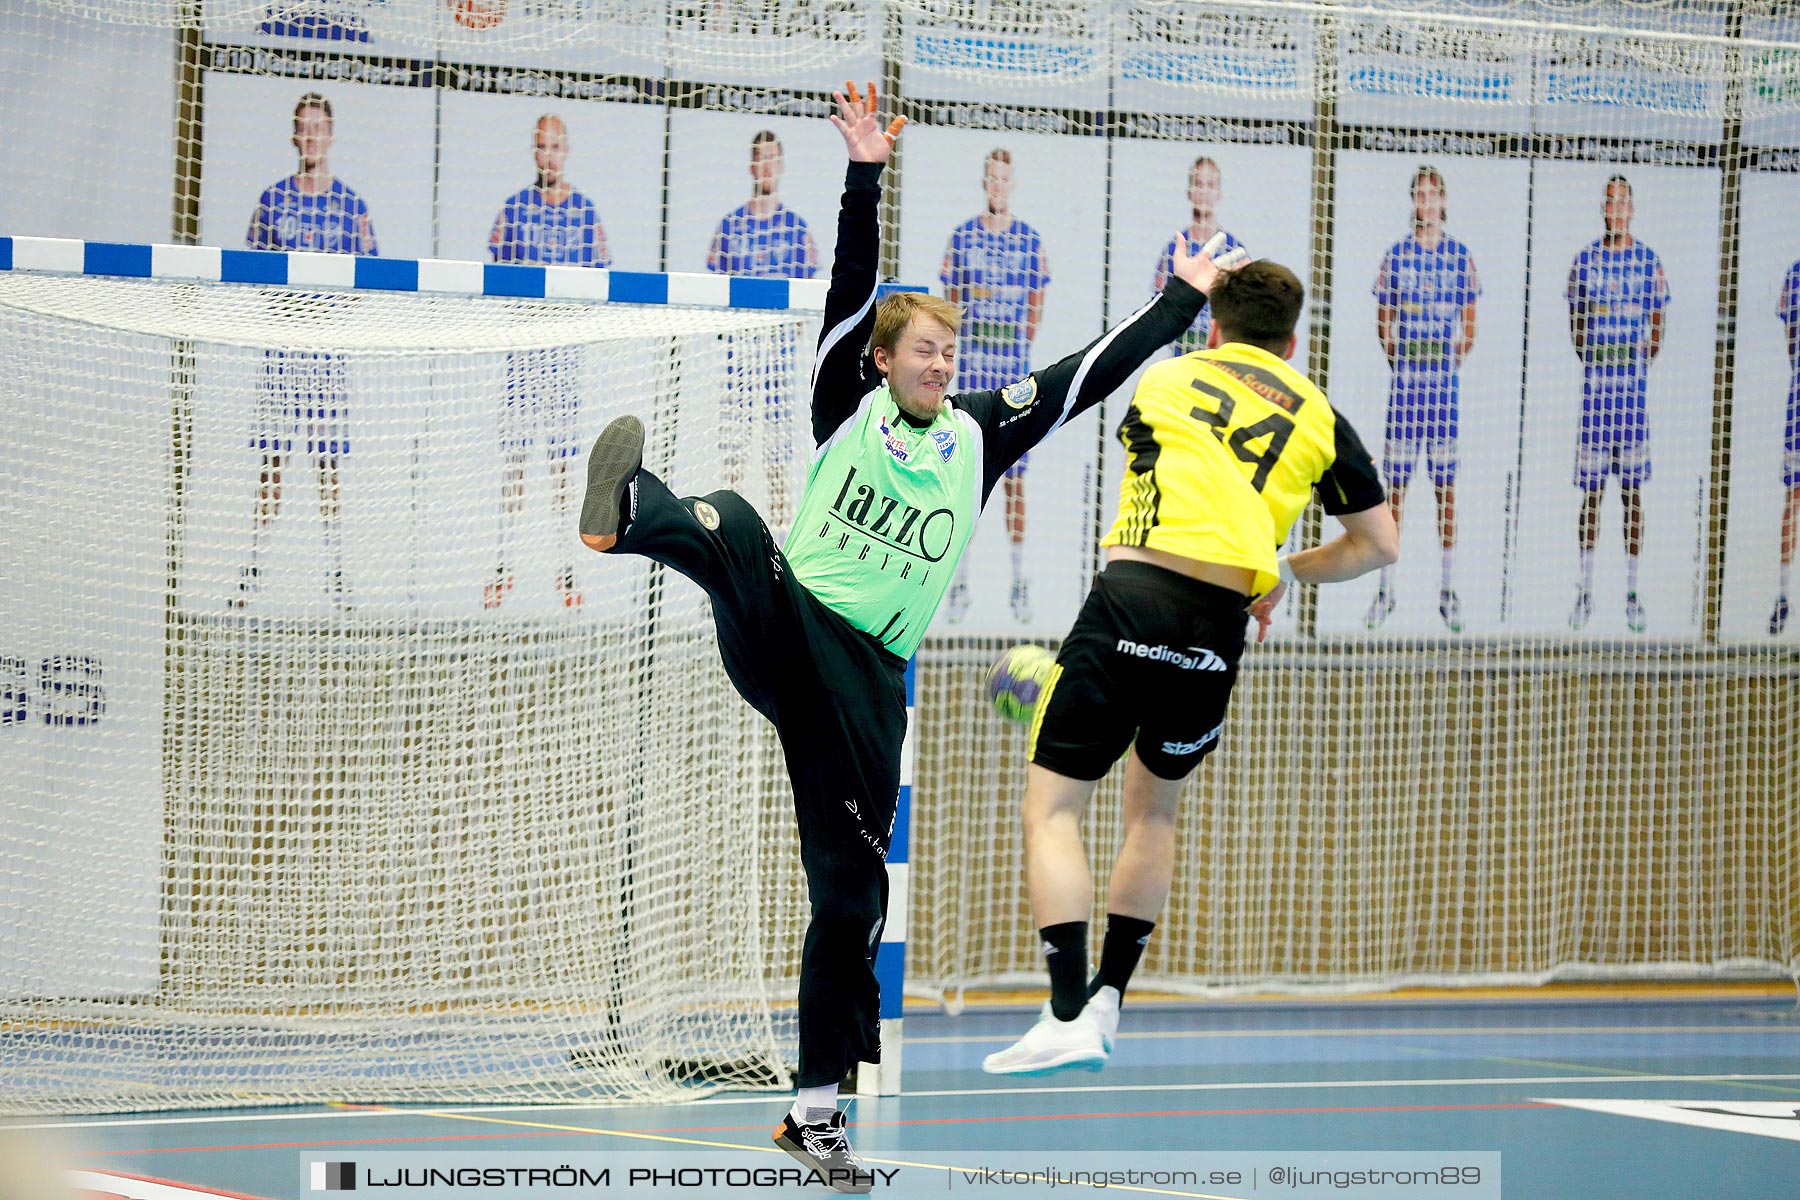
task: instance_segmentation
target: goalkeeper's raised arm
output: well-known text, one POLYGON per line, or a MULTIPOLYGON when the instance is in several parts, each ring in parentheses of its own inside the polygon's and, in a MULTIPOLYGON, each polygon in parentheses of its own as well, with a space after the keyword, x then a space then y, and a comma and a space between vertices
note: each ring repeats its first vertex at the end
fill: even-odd
POLYGON ((873 327, 879 246, 878 206, 881 193, 881 176, 906 117, 896 117, 884 127, 878 115, 876 87, 871 81, 862 95, 852 83, 833 95, 838 109, 829 119, 844 137, 849 159, 838 221, 837 241, 812 383, 814 444, 823 444, 880 379, 866 369, 864 353, 873 327))
POLYGON ((984 495, 1018 458, 1071 419, 1108 396, 1154 355, 1188 329, 1207 303, 1207 295, 1221 272, 1249 260, 1243 249, 1223 250, 1228 236, 1220 232, 1204 246, 1189 241, 1176 251, 1172 274, 1161 294, 1079 351, 1000 389, 956 396, 955 404, 975 417, 986 433, 984 495))

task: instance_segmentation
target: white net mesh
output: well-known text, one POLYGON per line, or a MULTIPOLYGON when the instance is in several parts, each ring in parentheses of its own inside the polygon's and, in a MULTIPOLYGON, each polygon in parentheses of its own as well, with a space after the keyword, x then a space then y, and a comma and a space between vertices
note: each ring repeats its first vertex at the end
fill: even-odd
MULTIPOLYGON (((490 259, 506 204, 533 180, 544 115, 566 134, 566 170, 606 230, 588 265, 824 279, 843 152, 822 115, 831 86, 872 77, 912 120, 888 176, 883 253, 895 277, 982 292, 1037 368, 1084 343, 1150 295, 1173 234, 1218 226, 1309 283, 1297 355, 1405 493, 1397 571, 1295 596, 1249 661, 1218 755, 1200 771, 1184 811, 1175 888, 1139 979, 1204 993, 1800 970, 1796 635, 1786 613, 1798 502, 1792 331, 1800 311, 1800 19, 1790 4, 1598 1, 727 3, 346 2, 283 8, 46 4, 0 14, 0 121, 14 166, 0 182, 1 233, 246 246, 262 193, 295 169, 295 105, 313 91, 336 106, 330 169, 366 202, 382 256, 490 259), (967 273, 957 231, 996 205, 1037 241, 1036 285, 967 273), (1454 376, 1459 428, 1413 428, 1454 376), (1621 220, 1656 262, 1633 252, 1629 271, 1602 244, 1621 220), (1647 439, 1596 436, 1590 427, 1642 413, 1647 439), (1443 236, 1467 253, 1466 269, 1424 268, 1443 236)), ((813 330, 782 318, 634 329, 625 313, 455 300, 250 299, 214 312, 204 335, 167 315, 217 289, 114 285, 127 300, 88 308, 101 285, 18 280, 3 385, 19 446, 0 481, 20 520, 4 550, 53 632, 0 655, 52 742, 20 743, 42 792, 8 817, 20 846, 2 886, 40 898, 78 878, 83 904, 136 915, 136 926, 19 917, 14 945, 81 947, 82 988, 34 966, 3 1015, 36 1038, 65 1012, 134 1014, 165 1001, 265 1014, 263 1085, 343 979, 378 1010, 489 1006, 565 1039, 611 1047, 610 980, 642 958, 654 857, 701 924, 666 991, 738 996, 703 972, 737 970, 790 997, 802 914, 778 751, 725 685, 691 588, 577 563, 583 610, 562 612, 557 489, 535 442, 509 527, 503 399, 529 378, 580 377, 580 434, 644 395, 678 417, 654 449, 680 491, 737 482, 778 525, 792 508, 807 435, 799 401, 813 330), (315 464, 293 450, 244 609, 232 608, 264 505, 258 420, 330 441, 339 417, 309 433, 277 391, 348 397, 337 544, 315 464), (159 715, 104 757, 82 748, 95 658, 110 705, 159 715), (399 1002, 382 970, 439 954, 433 999, 399 1002), (644 595, 657 633, 611 633, 604 606, 644 595), (319 855, 356 834, 358 904, 335 899, 344 868, 319 855), (406 883, 419 864, 480 898, 441 904, 406 883), (744 840, 736 859, 694 835, 699 813, 744 840), (444 943, 390 940, 412 919, 463 934, 444 943), (368 921, 325 953, 319 931, 353 911, 368 921), (565 992, 564 952, 597 965, 565 992), (496 838, 448 835, 506 821, 496 838)), ((909 988, 933 994, 1042 977, 1019 865, 1023 740, 985 702, 984 672, 1008 644, 1059 641, 1084 594, 1117 493, 1122 395, 1039 449, 975 534, 966 605, 950 604, 920 654, 909 988)), ((515 1085, 490 1049, 423 1044, 385 1079, 433 1079, 441 1095, 495 1095, 515 1085)), ((91 1078, 84 1055, 150 1063, 149 1041, 81 1032, 15 1077, 91 1078)), ((646 1043, 642 1057, 781 1056, 790 1032, 783 1011, 758 1017, 776 1049, 646 1043)), ((1087 842, 1103 882, 1119 823, 1116 779, 1096 799, 1087 842)), ((249 1087, 222 1070, 154 1102, 211 1102, 249 1087)), ((1335 532, 1309 516, 1291 546, 1335 532)), ((72 1104, 69 1082, 24 1090, 72 1104)))
MULTIPOLYGON (((726 359, 817 337, 788 316, 381 296, 297 296, 244 287, 0 277, 10 444, 0 478, 10 590, 7 736, 26 750, 7 796, 5 1010, 20 1038, 8 1046, 10 1102, 104 1108, 362 1096, 670 1096, 701 1065, 776 1084, 784 1074, 763 978, 780 933, 761 929, 751 897, 785 885, 787 830, 741 780, 768 740, 762 719, 730 700, 698 590, 634 563, 597 559, 571 537, 584 460, 566 457, 621 411, 655 414, 649 464, 713 462, 735 400, 726 359)), ((771 447, 738 447, 741 489, 766 504, 771 447)))

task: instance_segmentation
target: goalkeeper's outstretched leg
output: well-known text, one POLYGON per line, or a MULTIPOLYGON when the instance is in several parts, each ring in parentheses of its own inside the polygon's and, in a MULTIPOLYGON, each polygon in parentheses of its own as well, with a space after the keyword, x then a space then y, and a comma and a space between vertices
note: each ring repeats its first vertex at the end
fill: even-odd
POLYGON ((642 463, 645 427, 637 417, 628 415, 616 419, 608 425, 591 449, 588 464, 588 485, 580 516, 579 530, 583 543, 596 552, 607 552, 615 545, 622 521, 630 517, 625 511, 625 501, 642 463))
POLYGON ((680 499, 642 464, 644 429, 636 417, 620 417, 601 434, 589 457, 589 483, 580 518, 580 537, 591 549, 646 556, 695 581, 711 598, 721 657, 736 690, 777 727, 792 788, 811 913, 803 950, 799 997, 799 1083, 802 1088, 834 1087, 859 1061, 879 1062, 879 990, 873 967, 889 895, 885 859, 893 829, 906 721, 903 660, 829 609, 800 583, 757 511, 733 490, 680 499))

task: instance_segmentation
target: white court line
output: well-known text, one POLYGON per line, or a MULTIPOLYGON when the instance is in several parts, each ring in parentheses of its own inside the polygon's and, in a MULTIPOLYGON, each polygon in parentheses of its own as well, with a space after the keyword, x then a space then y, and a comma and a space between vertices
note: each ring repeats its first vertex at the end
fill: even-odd
MULTIPOLYGON (((1800 1074, 1635 1074, 1623 1076, 1585 1074, 1561 1076, 1399 1079, 1377 1080, 1243 1081, 1207 1083, 1017 1087, 907 1091, 896 1097, 869 1101, 884 1104, 897 1099, 1083 1094, 1121 1094, 1500 1086, 1534 1086, 1657 1083, 1734 1082, 1800 1082, 1800 1074)), ((340 1111, 111 1120, 80 1120, 0 1125, 3 1129, 70 1129, 301 1120, 332 1118, 544 1113, 557 1111, 592 1113, 640 1111, 647 1108, 680 1109, 747 1105, 772 1106, 783 1101, 785 1093, 772 1092, 760 1095, 708 1098, 680 1104, 574 1104, 462 1106, 447 1108, 355 1108, 340 1111)))
POLYGON ((1765 1075, 1736 1074, 1599 1076, 1587 1074, 1579 1075, 1526 1078, 1509 1077, 1426 1079, 1288 1081, 1272 1082, 1236 1082, 1189 1084, 1103 1085, 1030 1088, 994 1088, 904 1092, 901 1098, 1019 1095, 1241 1091, 1270 1091, 1389 1088, 1583 1084, 1590 1086, 1596 1083, 1800 1081, 1797 1074, 1765 1075))
POLYGON ((294 1121, 381 1115, 412 1112, 418 1110, 391 1108, 358 1109, 283 1113, 224 1115, 197 1117, 159 1117, 112 1119, 78 1119, 66 1121, 18 1124, 0 1120, 0 1131, 43 1129, 68 1129, 215 1124, 221 1123, 294 1121))

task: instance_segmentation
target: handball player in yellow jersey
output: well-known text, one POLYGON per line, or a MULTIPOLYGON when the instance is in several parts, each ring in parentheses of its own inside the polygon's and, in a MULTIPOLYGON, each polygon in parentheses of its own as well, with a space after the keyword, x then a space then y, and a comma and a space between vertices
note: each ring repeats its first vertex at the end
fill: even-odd
POLYGON ((1118 432, 1128 454, 1117 521, 1104 540, 1108 559, 1062 649, 1040 700, 1030 739, 1030 764, 1023 808, 1028 888, 1053 991, 1036 1025, 1015 1045, 986 1057, 983 1069, 996 1074, 1040 1074, 1075 1067, 1099 1069, 1110 1052, 1122 996, 1170 888, 1182 784, 1217 745, 1246 637, 1247 607, 1264 632, 1287 584, 1346 581, 1397 560, 1398 535, 1374 465, 1356 434, 1308 378, 1288 364, 1305 290, 1291 271, 1266 259, 1219 275, 1210 296, 1213 318, 1206 349, 1155 364, 1144 373, 1118 432), (1080 833, 1083 814, 1099 779, 1128 751, 1124 787, 1124 839, 1110 878, 1107 925, 1098 974, 1088 979, 1086 942, 1094 888, 1080 833), (1340 537, 1279 560, 1276 553, 1313 491, 1343 527, 1340 537))

